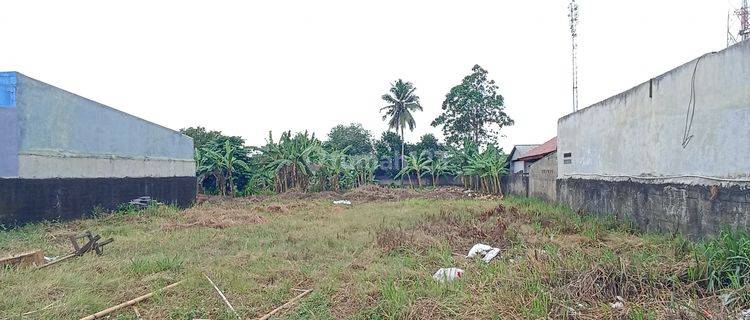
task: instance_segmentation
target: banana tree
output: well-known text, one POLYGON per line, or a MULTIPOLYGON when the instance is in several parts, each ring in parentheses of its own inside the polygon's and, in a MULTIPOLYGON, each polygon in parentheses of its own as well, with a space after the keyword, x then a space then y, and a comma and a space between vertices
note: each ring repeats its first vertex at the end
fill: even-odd
POLYGON ((426 151, 422 151, 419 155, 412 153, 405 157, 405 164, 404 168, 399 171, 395 178, 397 179, 406 175, 409 181, 409 184, 413 186, 411 178, 412 171, 415 174, 419 187, 422 187, 421 178, 426 172, 429 165, 432 161, 428 157, 426 151))
POLYGON ((220 178, 220 188, 222 195, 227 195, 226 182, 228 181, 229 190, 228 191, 229 195, 234 196, 235 192, 235 187, 234 178, 235 168, 239 167, 247 172, 251 171, 248 165, 242 160, 236 157, 236 154, 240 149, 232 145, 229 141, 225 141, 222 149, 218 151, 206 149, 206 153, 212 160, 221 173, 220 178))

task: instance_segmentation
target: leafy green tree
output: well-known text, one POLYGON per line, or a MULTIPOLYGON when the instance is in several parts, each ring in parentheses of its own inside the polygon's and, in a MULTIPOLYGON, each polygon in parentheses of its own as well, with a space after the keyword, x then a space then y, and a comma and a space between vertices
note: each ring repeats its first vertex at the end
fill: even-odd
POLYGON ((498 87, 494 80, 488 79, 486 70, 477 65, 472 68, 472 74, 465 76, 460 84, 451 88, 442 105, 443 113, 432 122, 432 126, 442 126, 442 131, 449 145, 458 145, 465 140, 469 140, 480 146, 493 141, 499 130, 504 126, 513 125, 514 121, 505 113, 504 99, 497 91, 498 87))
POLYGON ((430 133, 420 136, 420 141, 414 145, 413 150, 416 153, 426 152, 432 156, 444 150, 444 147, 434 135, 430 133))
POLYGON ((328 140, 323 143, 323 147, 328 151, 348 149, 347 155, 358 155, 371 154, 373 150, 372 139, 371 133, 367 130, 359 123, 353 123, 349 125, 338 125, 331 129, 328 135, 328 140))
MULTIPOLYGON (((415 127, 415 121, 412 112, 418 111, 422 111, 423 109, 420 103, 420 99, 415 93, 416 89, 412 83, 398 79, 396 82, 391 84, 390 93, 384 94, 381 98, 388 104, 380 109, 380 112, 386 112, 383 116, 383 121, 387 120, 390 129, 400 130, 401 136, 401 141, 405 141, 404 136, 404 129, 407 125, 412 132, 415 127)), ((404 155, 404 143, 401 146, 401 166, 403 169, 404 155)))
MULTIPOLYGON (((387 176, 392 177, 397 173, 400 167, 399 163, 400 159, 396 157, 399 157, 403 142, 400 136, 392 131, 387 131, 382 133, 380 139, 374 141, 375 155, 381 164, 377 169, 376 173, 380 176, 387 176)), ((405 145, 404 148, 407 153, 411 151, 410 145, 405 145)))
POLYGON ((241 137, 237 136, 229 136, 225 135, 220 131, 213 130, 209 131, 204 127, 197 126, 199 127, 192 127, 184 128, 179 130, 181 133, 191 137, 194 141, 194 147, 198 148, 219 146, 223 146, 225 141, 230 141, 234 146, 241 147, 245 144, 245 140, 241 137))

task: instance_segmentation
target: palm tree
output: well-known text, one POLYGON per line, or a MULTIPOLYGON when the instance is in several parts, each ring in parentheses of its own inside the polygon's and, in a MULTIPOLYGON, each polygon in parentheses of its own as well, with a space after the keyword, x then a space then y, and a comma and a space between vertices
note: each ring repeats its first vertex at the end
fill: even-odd
POLYGON ((388 120, 389 129, 395 129, 397 133, 400 128, 401 140, 401 168, 404 168, 404 147, 405 143, 404 134, 404 129, 407 125, 412 132, 414 130, 415 124, 412 112, 417 110, 422 111, 423 109, 419 101, 419 97, 414 94, 416 89, 412 83, 398 79, 396 82, 391 84, 390 93, 385 94, 380 98, 389 104, 379 109, 382 113, 384 110, 383 120, 388 120))

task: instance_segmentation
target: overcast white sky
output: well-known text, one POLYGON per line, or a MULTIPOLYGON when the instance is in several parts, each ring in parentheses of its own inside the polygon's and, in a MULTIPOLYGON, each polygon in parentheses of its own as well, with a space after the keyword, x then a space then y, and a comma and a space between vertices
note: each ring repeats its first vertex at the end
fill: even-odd
MULTIPOLYGON (((571 69, 567 1, 197 1, 22 1, 3 1, 0 13, 1 44, 0 70, 13 70, 173 129, 198 125, 245 137, 251 145, 263 143, 268 131, 309 130, 322 137, 336 124, 360 122, 377 137, 387 128, 379 116, 380 96, 388 90, 389 83, 400 77, 416 84, 425 111, 416 115, 417 129, 406 138, 413 141, 428 131, 439 135, 440 130, 428 125, 439 113, 443 96, 479 63, 498 83, 515 126, 504 129, 501 143, 506 149, 518 143, 542 143, 556 134, 556 120, 571 111, 571 69)), ((727 14, 732 4, 726 0, 579 0, 580 107, 600 101, 708 52, 726 47, 727 14)))

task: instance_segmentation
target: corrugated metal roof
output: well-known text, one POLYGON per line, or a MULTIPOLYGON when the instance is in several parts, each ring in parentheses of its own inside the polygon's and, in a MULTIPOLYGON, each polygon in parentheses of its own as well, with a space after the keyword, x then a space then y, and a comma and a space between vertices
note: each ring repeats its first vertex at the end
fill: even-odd
POLYGON ((526 161, 539 159, 552 152, 556 152, 557 143, 557 136, 542 144, 530 150, 525 154, 515 160, 521 160, 526 161))
POLYGON ((533 149, 541 145, 537 144, 524 144, 522 145, 515 145, 510 155, 510 161, 514 161, 523 156, 528 152, 533 149))

